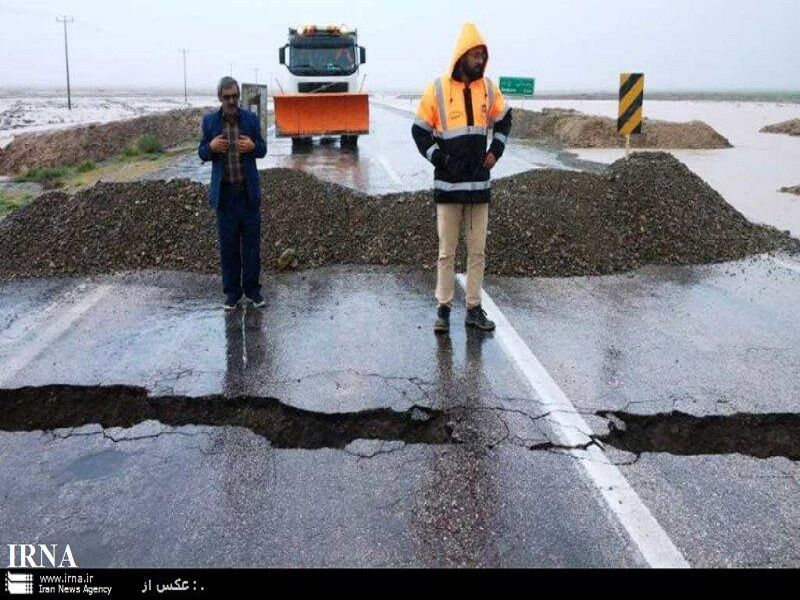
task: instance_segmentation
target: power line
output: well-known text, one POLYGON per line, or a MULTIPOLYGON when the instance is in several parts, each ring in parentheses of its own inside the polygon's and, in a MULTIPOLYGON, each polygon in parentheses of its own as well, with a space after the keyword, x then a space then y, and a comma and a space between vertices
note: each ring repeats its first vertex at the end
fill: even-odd
POLYGON ((75 19, 65 16, 55 18, 57 22, 63 23, 64 31, 65 56, 68 100, 68 110, 71 110, 71 93, 70 80, 69 67, 68 50, 67 27, 67 23, 71 23, 75 19))

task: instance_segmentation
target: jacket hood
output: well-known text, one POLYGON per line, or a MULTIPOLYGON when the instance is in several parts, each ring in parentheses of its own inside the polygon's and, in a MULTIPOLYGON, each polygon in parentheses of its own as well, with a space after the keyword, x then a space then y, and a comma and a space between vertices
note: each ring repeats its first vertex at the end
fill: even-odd
POLYGON ((488 48, 483 37, 473 23, 465 23, 462 28, 450 66, 449 74, 452 76, 459 61, 467 52, 476 47, 483 46, 487 52, 487 60, 484 66, 484 73, 488 62, 488 48))

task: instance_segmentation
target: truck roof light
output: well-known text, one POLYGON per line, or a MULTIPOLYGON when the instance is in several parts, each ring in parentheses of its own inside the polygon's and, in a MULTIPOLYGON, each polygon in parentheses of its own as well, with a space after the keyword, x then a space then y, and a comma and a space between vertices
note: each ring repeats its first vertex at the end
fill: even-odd
POLYGON ((326 34, 343 36, 348 35, 354 36, 357 32, 355 30, 349 31, 345 25, 339 25, 332 24, 322 27, 315 25, 305 25, 296 29, 290 28, 290 34, 298 34, 302 36, 321 34, 326 34))

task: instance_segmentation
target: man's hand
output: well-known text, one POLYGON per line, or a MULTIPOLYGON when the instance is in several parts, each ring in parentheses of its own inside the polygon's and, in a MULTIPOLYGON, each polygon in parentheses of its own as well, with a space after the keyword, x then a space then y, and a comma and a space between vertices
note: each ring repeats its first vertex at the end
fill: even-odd
POLYGON ((211 152, 216 153, 226 153, 229 148, 229 142, 226 136, 220 135, 211 140, 209 145, 211 152))
POLYGON ((484 167, 490 170, 496 165, 497 160, 492 152, 488 152, 485 158, 484 163, 484 167))
POLYGON ((240 135, 237 143, 238 149, 240 153, 247 153, 255 151, 255 144, 249 136, 240 135))

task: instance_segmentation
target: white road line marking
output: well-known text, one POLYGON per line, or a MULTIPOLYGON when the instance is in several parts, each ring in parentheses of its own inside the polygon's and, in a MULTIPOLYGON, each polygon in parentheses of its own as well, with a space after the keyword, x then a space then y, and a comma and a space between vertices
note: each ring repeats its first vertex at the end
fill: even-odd
MULTIPOLYGON (((2 366, 2 374, 0 374, 0 385, 6 385, 18 373, 41 354, 73 325, 78 320, 95 305, 107 295, 112 286, 107 285, 100 285, 89 292, 62 313, 55 316, 51 323, 46 323, 40 331, 35 331, 35 336, 18 351, 14 353, 2 366)), ((52 303, 42 311, 46 317, 58 308, 64 308, 63 300, 52 303)), ((11 336, 7 335, 2 336, 7 339, 14 339, 15 332, 26 330, 33 324, 33 320, 24 320, 11 336)))
POLYGON ((378 160, 386 171, 391 179, 393 180, 396 185, 401 186, 403 185, 402 181, 400 178, 392 168, 387 159, 382 155, 378 160))
MULTIPOLYGON (((611 463, 601 448, 596 445, 589 445, 586 450, 568 450, 570 454, 576 458, 649 565, 656 568, 690 568, 688 562, 616 466, 611 463)), ((482 305, 497 327, 495 334, 504 350, 526 381, 530 384, 549 415, 548 421, 560 444, 572 447, 587 445, 593 432, 574 406, 486 292, 482 290, 482 305)), ((466 290, 466 277, 460 273, 457 278, 460 285, 466 290)))

